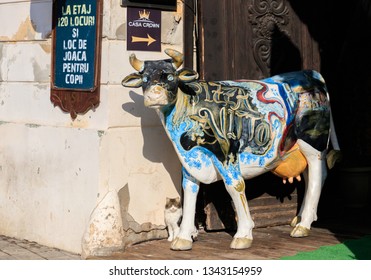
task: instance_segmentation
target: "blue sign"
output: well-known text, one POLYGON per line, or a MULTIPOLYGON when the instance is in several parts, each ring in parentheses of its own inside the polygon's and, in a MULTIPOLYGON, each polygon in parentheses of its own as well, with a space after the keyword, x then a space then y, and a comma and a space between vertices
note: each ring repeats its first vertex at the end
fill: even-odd
POLYGON ((96 48, 97 26, 97 0, 65 0, 63 1, 56 1, 54 5, 56 17, 55 28, 55 46, 54 87, 63 89, 93 90, 95 85, 95 58, 96 48))

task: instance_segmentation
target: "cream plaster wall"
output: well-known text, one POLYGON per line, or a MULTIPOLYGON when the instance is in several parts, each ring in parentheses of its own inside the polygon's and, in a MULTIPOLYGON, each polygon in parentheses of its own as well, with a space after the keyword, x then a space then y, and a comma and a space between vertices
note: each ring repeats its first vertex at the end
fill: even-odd
MULTIPOLYGON (((180 165, 155 112, 144 107, 141 90, 129 90, 121 86, 121 81, 124 76, 134 71, 128 63, 128 57, 131 52, 126 52, 126 9, 119 6, 119 0, 104 0, 101 82, 101 102, 98 108, 72 120, 70 116, 51 104, 50 100, 51 22, 52 0, 18 1, 0 0, 0 17, 5 24, 0 25, 0 136, 0 225, 0 234, 34 241, 87 256, 91 254, 107 254, 128 244, 148 239, 164 237, 163 208, 166 196, 177 196, 180 192, 180 165)), ((163 48, 169 47, 182 50, 182 6, 179 1, 178 13, 162 12, 162 30, 163 48)), ((136 52, 143 59, 158 59, 164 57, 164 53, 136 52)))

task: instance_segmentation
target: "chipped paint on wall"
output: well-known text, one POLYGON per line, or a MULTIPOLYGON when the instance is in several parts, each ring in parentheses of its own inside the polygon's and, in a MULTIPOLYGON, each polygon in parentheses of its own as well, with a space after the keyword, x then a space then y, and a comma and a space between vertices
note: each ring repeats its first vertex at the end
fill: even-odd
POLYGON ((0 42, 0 82, 3 81, 2 73, 1 68, 2 70, 3 56, 3 45, 4 47, 3 43, 0 42))
POLYGON ((109 191, 94 210, 92 214, 82 240, 82 258, 86 259, 87 257, 109 255, 115 252, 123 251, 126 246, 149 240, 158 239, 163 239, 167 237, 167 232, 164 225, 157 226, 149 222, 141 224, 135 221, 128 211, 128 206, 130 202, 130 195, 128 185, 126 185, 118 191, 109 191))
POLYGON ((40 43, 39 46, 43 49, 46 54, 51 54, 51 46, 49 42, 47 43, 40 43))
POLYGON ((28 16, 19 26, 18 30, 17 31, 9 40, 15 40, 19 41, 20 40, 24 40, 32 38, 34 38, 35 34, 35 31, 31 23, 30 17, 28 16))
POLYGON ((173 12, 167 12, 163 17, 163 22, 162 24, 167 27, 162 29, 162 39, 164 44, 176 45, 178 42, 182 41, 183 31, 183 4, 180 0, 177 3, 177 10, 173 12))
POLYGON ((167 233, 164 225, 156 225, 150 222, 146 222, 141 224, 134 220, 133 216, 129 214, 130 194, 128 184, 119 190, 118 195, 120 206, 123 225, 123 241, 125 246, 141 242, 148 240, 155 239, 167 238, 167 233))

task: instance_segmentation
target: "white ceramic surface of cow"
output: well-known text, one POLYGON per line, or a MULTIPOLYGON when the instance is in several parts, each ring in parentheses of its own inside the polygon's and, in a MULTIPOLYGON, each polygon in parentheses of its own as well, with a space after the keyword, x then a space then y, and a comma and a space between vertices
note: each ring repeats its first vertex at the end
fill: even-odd
POLYGON ((245 194, 245 180, 269 171, 272 171, 290 182, 302 172, 306 183, 305 197, 298 215, 292 221, 291 237, 303 237, 309 234, 312 222, 317 219, 317 208, 323 184, 327 175, 326 156, 330 140, 334 149, 339 150, 331 114, 329 99, 324 80, 319 73, 310 70, 288 73, 257 81, 250 80, 207 82, 198 80, 198 75, 195 71, 188 69, 177 70, 183 62, 183 55, 175 50, 168 49, 164 51, 171 59, 152 61, 140 61, 133 53, 130 57, 130 63, 137 72, 129 75, 123 79, 122 85, 126 87, 142 87, 145 106, 153 108, 158 112, 168 136, 172 142, 182 164, 184 197, 183 202, 183 218, 178 236, 171 244, 172 250, 190 250, 193 244, 192 235, 195 231, 194 222, 196 200, 200 182, 208 184, 222 179, 235 205, 237 220, 237 231, 233 238, 230 247, 234 249, 245 249, 251 246, 253 238, 252 231, 254 224, 250 214, 245 194), (289 168, 283 172, 278 169, 284 162, 289 168))

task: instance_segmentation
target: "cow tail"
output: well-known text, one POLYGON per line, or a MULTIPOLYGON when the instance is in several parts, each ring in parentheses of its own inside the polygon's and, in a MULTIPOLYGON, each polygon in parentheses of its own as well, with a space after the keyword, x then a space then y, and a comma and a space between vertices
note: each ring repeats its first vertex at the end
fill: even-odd
POLYGON ((334 167, 335 163, 340 162, 342 159, 342 152, 340 151, 340 147, 338 141, 335 129, 335 127, 332 114, 330 108, 330 122, 329 141, 331 141, 331 144, 333 149, 329 151, 326 158, 327 162, 328 168, 331 169, 334 167))

